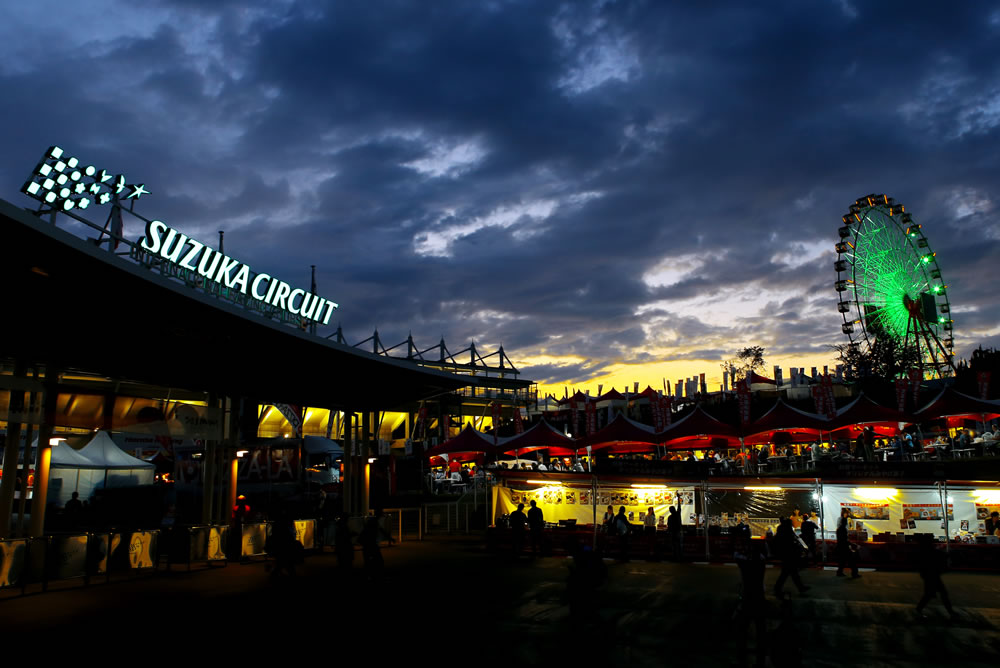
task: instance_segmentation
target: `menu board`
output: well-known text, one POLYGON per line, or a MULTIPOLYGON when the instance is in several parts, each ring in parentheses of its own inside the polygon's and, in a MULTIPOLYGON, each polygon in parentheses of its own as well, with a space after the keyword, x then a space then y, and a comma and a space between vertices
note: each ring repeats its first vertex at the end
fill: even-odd
MULTIPOLYGON (((928 520, 943 521, 941 504, 927 503, 923 504, 907 503, 902 503, 903 520, 928 520)), ((948 504, 948 521, 954 521, 954 509, 953 504, 948 504)))
POLYGON ((869 503, 847 502, 841 502, 840 507, 849 509, 852 516, 857 519, 880 520, 890 520, 889 503, 869 503))

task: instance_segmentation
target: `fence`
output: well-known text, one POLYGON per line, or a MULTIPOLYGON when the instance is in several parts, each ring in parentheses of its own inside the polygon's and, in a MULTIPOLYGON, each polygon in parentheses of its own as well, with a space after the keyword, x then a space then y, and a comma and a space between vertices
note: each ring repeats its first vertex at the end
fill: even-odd
POLYGON ((52 581, 82 579, 88 585, 93 577, 103 575, 108 582, 113 572, 123 573, 156 570, 158 563, 158 542, 160 531, 149 531, 58 534, 32 539, 14 539, 0 541, 0 588, 21 588, 23 593, 29 583, 40 583, 44 592, 52 581))
POLYGON ((406 540, 422 540, 423 536, 422 509, 418 508, 399 508, 383 510, 385 515, 383 528, 385 532, 393 541, 402 542, 406 540))

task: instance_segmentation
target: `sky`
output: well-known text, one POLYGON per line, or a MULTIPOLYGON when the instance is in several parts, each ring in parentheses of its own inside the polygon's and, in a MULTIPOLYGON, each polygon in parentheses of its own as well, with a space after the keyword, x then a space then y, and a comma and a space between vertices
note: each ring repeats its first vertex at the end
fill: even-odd
MULTIPOLYGON (((310 265, 317 265, 318 293, 341 305, 325 335, 339 324, 352 344, 378 332, 388 346, 412 333, 417 344, 493 351, 500 344, 522 373, 548 391, 653 385, 705 372, 711 387, 721 382, 720 363, 746 345, 764 346, 768 367, 834 365, 833 345, 845 342, 834 289, 837 230, 851 202, 868 193, 886 193, 904 204, 927 235, 949 288, 958 356, 1000 343, 998 178, 1000 164, 1000 11, 990 3, 862 2, 807 0, 759 3, 371 1, 335 2, 189 0, 37 2, 6 5, 0 32, 0 198, 32 207, 19 189, 49 145, 125 174, 151 191, 136 210, 211 244, 224 229, 227 254, 288 282, 308 288, 310 265)), ((143 228, 127 221, 126 236, 139 238, 143 228)))

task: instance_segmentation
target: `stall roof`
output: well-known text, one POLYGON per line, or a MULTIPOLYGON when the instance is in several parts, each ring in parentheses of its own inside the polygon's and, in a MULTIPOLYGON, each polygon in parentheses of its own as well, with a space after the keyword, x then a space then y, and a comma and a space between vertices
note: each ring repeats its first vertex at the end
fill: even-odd
POLYGON ((947 386, 935 397, 915 413, 914 417, 921 421, 944 417, 963 416, 973 416, 978 417, 984 415, 1000 416, 1000 405, 990 401, 985 401, 959 392, 947 386))
POLYGON ((656 442, 653 428, 630 419, 618 412, 608 425, 591 435, 576 440, 578 448, 617 441, 639 442, 652 444, 656 442))
POLYGON ((739 436, 736 428, 715 418, 704 411, 699 404, 692 412, 672 424, 668 428, 656 435, 656 441, 662 444, 668 444, 673 441, 705 435, 711 436, 734 437, 739 436))
POLYGON ((909 415, 896 410, 879 405, 862 393, 851 403, 839 409, 835 418, 830 421, 829 429, 835 429, 846 426, 853 425, 908 422, 912 421, 909 415))
POLYGON ((116 445, 109 434, 105 431, 98 431, 92 439, 78 453, 90 461, 92 465, 104 469, 123 469, 154 468, 154 464, 137 458, 127 454, 116 445))
POLYGON ((831 429, 830 424, 824 416, 802 411, 787 404, 783 399, 779 398, 773 407, 757 420, 743 428, 743 434, 749 436, 771 431, 802 430, 819 432, 831 429))
POLYGON ((577 447, 571 439, 543 419, 519 435, 506 439, 498 448, 498 452, 511 452, 515 450, 536 449, 544 447, 556 447, 569 450, 573 452, 577 447))
POLYGON ((494 453, 495 449, 490 435, 476 431, 469 423, 459 435, 431 448, 424 454, 429 457, 462 452, 479 452, 489 454, 494 453))

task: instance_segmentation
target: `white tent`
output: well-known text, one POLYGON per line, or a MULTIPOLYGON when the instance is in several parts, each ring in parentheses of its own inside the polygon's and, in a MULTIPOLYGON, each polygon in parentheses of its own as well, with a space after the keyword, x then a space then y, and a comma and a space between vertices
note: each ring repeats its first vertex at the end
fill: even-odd
MULTIPOLYGON (((152 484, 154 480, 155 466, 151 463, 132 457, 117 447, 106 432, 99 432, 85 447, 78 451, 63 440, 51 448, 48 502, 62 507, 71 498, 74 491, 79 493, 81 499, 89 499, 97 488, 118 487, 152 484)), ((32 445, 37 453, 38 443, 37 437, 32 445)))
POLYGON ((98 431, 90 442, 78 452, 92 462, 94 466, 104 471, 103 482, 99 487, 121 487, 152 484, 154 480, 155 465, 127 454, 118 447, 106 431, 98 431))

